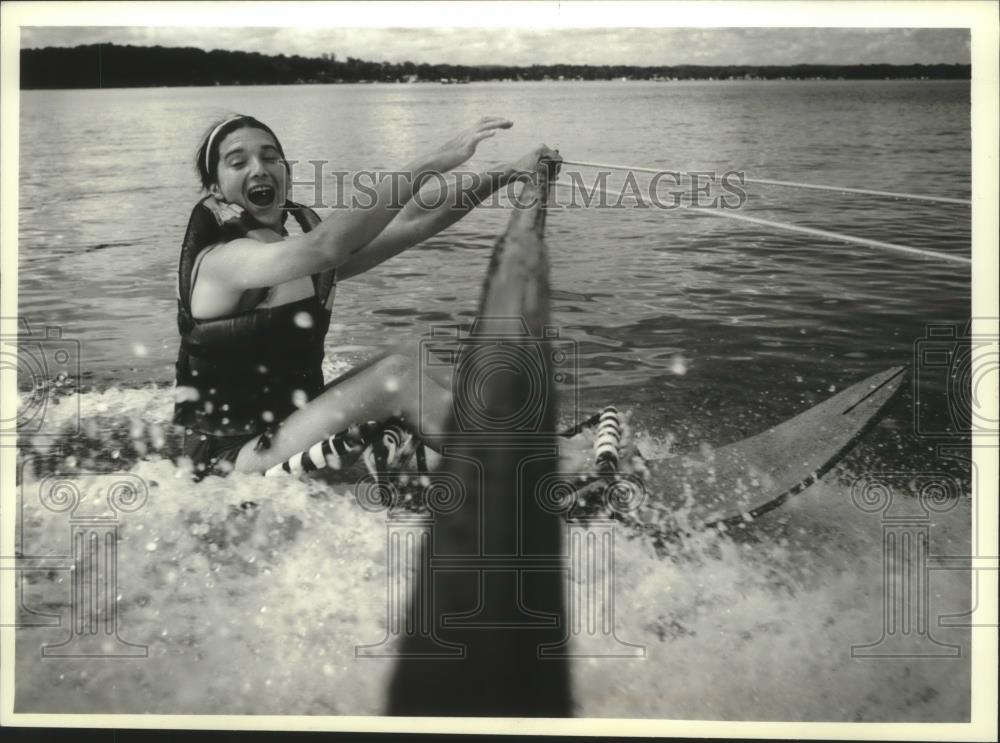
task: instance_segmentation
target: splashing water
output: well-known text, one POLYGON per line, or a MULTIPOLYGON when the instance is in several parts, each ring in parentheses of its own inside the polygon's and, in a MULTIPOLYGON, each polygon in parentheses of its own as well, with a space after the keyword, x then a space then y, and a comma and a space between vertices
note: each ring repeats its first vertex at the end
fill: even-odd
MULTIPOLYGON (((70 553, 70 513, 43 504, 40 495, 53 476, 70 478, 85 501, 103 498, 113 478, 134 477, 146 485, 148 495, 139 509, 117 515, 116 627, 121 640, 148 648, 142 659, 42 657, 42 646, 60 644, 70 632, 72 575, 68 558, 21 574, 15 710, 22 712, 246 714, 383 714, 392 660, 355 657, 355 646, 380 642, 386 635, 386 516, 359 508, 350 484, 238 475, 191 484, 188 473, 169 459, 180 446, 168 420, 172 390, 153 387, 80 393, 80 435, 53 445, 42 440, 22 462, 19 552, 25 556, 64 556, 70 553)), ((934 641, 962 645, 962 658, 851 658, 851 646, 875 642, 882 634, 882 522, 852 505, 845 478, 829 477, 772 514, 725 535, 704 531, 658 547, 620 523, 615 528, 614 619, 617 640, 644 648, 644 658, 575 658, 572 667, 575 713, 580 716, 739 720, 963 720, 968 715, 968 630, 934 627, 934 641)), ((970 500, 965 492, 952 509, 933 518, 931 552, 957 554, 968 547, 970 500)), ((969 610, 967 574, 941 573, 930 578, 932 617, 969 610)), ((673 433, 627 430, 624 444, 646 458, 671 454, 673 433)), ((54 404, 49 421, 72 427, 76 406, 54 404)), ((641 471, 641 459, 622 458, 626 470, 641 471)), ((116 644, 106 640, 97 652, 116 653, 116 644)))

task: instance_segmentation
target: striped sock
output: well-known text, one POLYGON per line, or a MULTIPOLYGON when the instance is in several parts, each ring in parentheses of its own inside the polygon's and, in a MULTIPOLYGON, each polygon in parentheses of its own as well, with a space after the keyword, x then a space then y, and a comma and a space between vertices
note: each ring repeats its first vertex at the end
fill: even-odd
POLYGON ((364 424, 356 425, 316 443, 308 449, 295 454, 287 460, 270 468, 264 473, 267 477, 288 474, 298 475, 327 467, 338 471, 356 460, 376 434, 380 427, 378 423, 370 421, 364 424))
POLYGON ((623 429, 618 410, 613 406, 608 406, 600 414, 596 438, 594 443, 595 465, 597 472, 601 474, 611 474, 617 471, 619 463, 619 455, 618 451, 623 429))

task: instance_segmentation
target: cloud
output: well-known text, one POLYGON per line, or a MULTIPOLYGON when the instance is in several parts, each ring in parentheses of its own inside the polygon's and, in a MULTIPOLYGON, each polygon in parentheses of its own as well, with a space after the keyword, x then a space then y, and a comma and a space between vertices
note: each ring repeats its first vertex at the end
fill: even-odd
POLYGON ((171 27, 23 27, 21 37, 22 48, 108 42, 120 44, 179 46, 307 56, 335 53, 341 59, 351 56, 372 61, 520 65, 559 63, 661 65, 700 64, 747 64, 970 63, 969 31, 964 29, 698 28, 340 28, 267 27, 185 28, 171 27))

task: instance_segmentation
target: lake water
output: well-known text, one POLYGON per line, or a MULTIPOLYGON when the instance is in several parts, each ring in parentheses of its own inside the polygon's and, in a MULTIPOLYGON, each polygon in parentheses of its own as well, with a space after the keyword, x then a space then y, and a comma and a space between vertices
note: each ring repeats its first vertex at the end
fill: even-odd
MULTIPOLYGON (((384 523, 318 483, 269 484, 241 476, 191 489, 165 457, 177 443, 168 426, 176 348, 174 282, 179 243, 198 189, 192 158, 200 137, 214 118, 237 110, 272 125, 294 161, 324 160, 341 170, 396 167, 486 113, 510 117, 516 126, 483 144, 471 166, 486 167, 545 141, 570 159, 689 171, 742 171, 753 177, 963 198, 970 194, 970 102, 967 81, 587 83, 314 86, 23 92, 20 117, 19 311, 37 333, 52 325, 80 347, 78 390, 47 410, 46 426, 72 425, 79 408, 83 432, 64 446, 74 459, 24 473, 25 493, 66 466, 133 473, 153 485, 143 510, 122 519, 119 555, 121 634, 151 649, 143 662, 38 660, 38 647, 64 630, 34 629, 19 633, 17 710, 229 713, 378 714, 390 663, 354 660, 353 645, 376 640, 384 621, 384 523), (263 507, 249 534, 209 551, 203 533, 250 493, 263 507)), ((960 337, 971 312, 969 268, 677 211, 626 209, 555 209, 547 225, 555 325, 578 348, 578 386, 583 412, 612 402, 631 413, 636 434, 658 453, 739 439, 788 418, 850 383, 891 365, 909 364, 929 324, 952 325, 960 337)), ((930 545, 933 553, 969 554, 969 469, 913 434, 914 395, 905 395, 843 469, 752 528, 743 542, 705 536, 665 560, 640 540, 618 540, 619 636, 649 647, 645 660, 579 662, 573 669, 579 715, 689 719, 960 720, 968 718, 968 630, 935 628, 935 639, 964 646, 961 659, 854 660, 849 646, 878 639, 881 626, 881 521, 850 504, 852 477, 874 471, 942 473, 960 483, 951 508, 936 517, 930 545)), ((492 244, 510 216, 506 208, 481 209, 425 244, 339 287, 328 347, 328 376, 436 324, 468 323, 474 314, 492 244)), ((964 206, 749 185, 744 214, 954 254, 970 252, 970 210, 964 206)), ((918 416, 940 428, 949 418, 947 373, 917 367, 918 416)), ((31 554, 59 553, 67 524, 25 500, 31 554)), ((969 606, 967 573, 934 575, 932 611, 958 614, 969 606)), ((55 614, 66 610, 65 575, 28 576, 30 599, 55 614)), ((49 445, 41 436, 23 451, 45 456, 49 445)))

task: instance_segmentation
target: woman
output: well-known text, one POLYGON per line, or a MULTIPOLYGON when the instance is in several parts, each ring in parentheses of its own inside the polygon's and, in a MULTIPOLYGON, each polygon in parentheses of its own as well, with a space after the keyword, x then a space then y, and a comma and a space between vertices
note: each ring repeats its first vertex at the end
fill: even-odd
POLYGON ((184 454, 192 460, 196 477, 232 472, 263 472, 309 446, 362 421, 401 417, 419 423, 424 440, 433 448, 451 403, 447 389, 428 381, 418 396, 418 364, 411 357, 391 352, 324 386, 321 365, 336 281, 357 275, 452 225, 488 195, 524 173, 533 173, 540 156, 559 157, 542 144, 513 164, 479 178, 475 188, 459 201, 450 184, 448 198, 433 198, 434 208, 423 208, 412 198, 431 175, 449 172, 471 158, 480 142, 513 125, 508 119, 488 117, 402 169, 405 176, 374 185, 370 206, 337 212, 322 222, 312 210, 286 200, 289 170, 281 143, 271 129, 253 117, 238 115, 220 122, 204 139, 197 153, 197 167, 207 195, 193 210, 182 247, 178 276, 178 325, 181 336, 174 422, 185 427, 184 454), (290 238, 283 225, 290 213, 304 233, 290 238))

